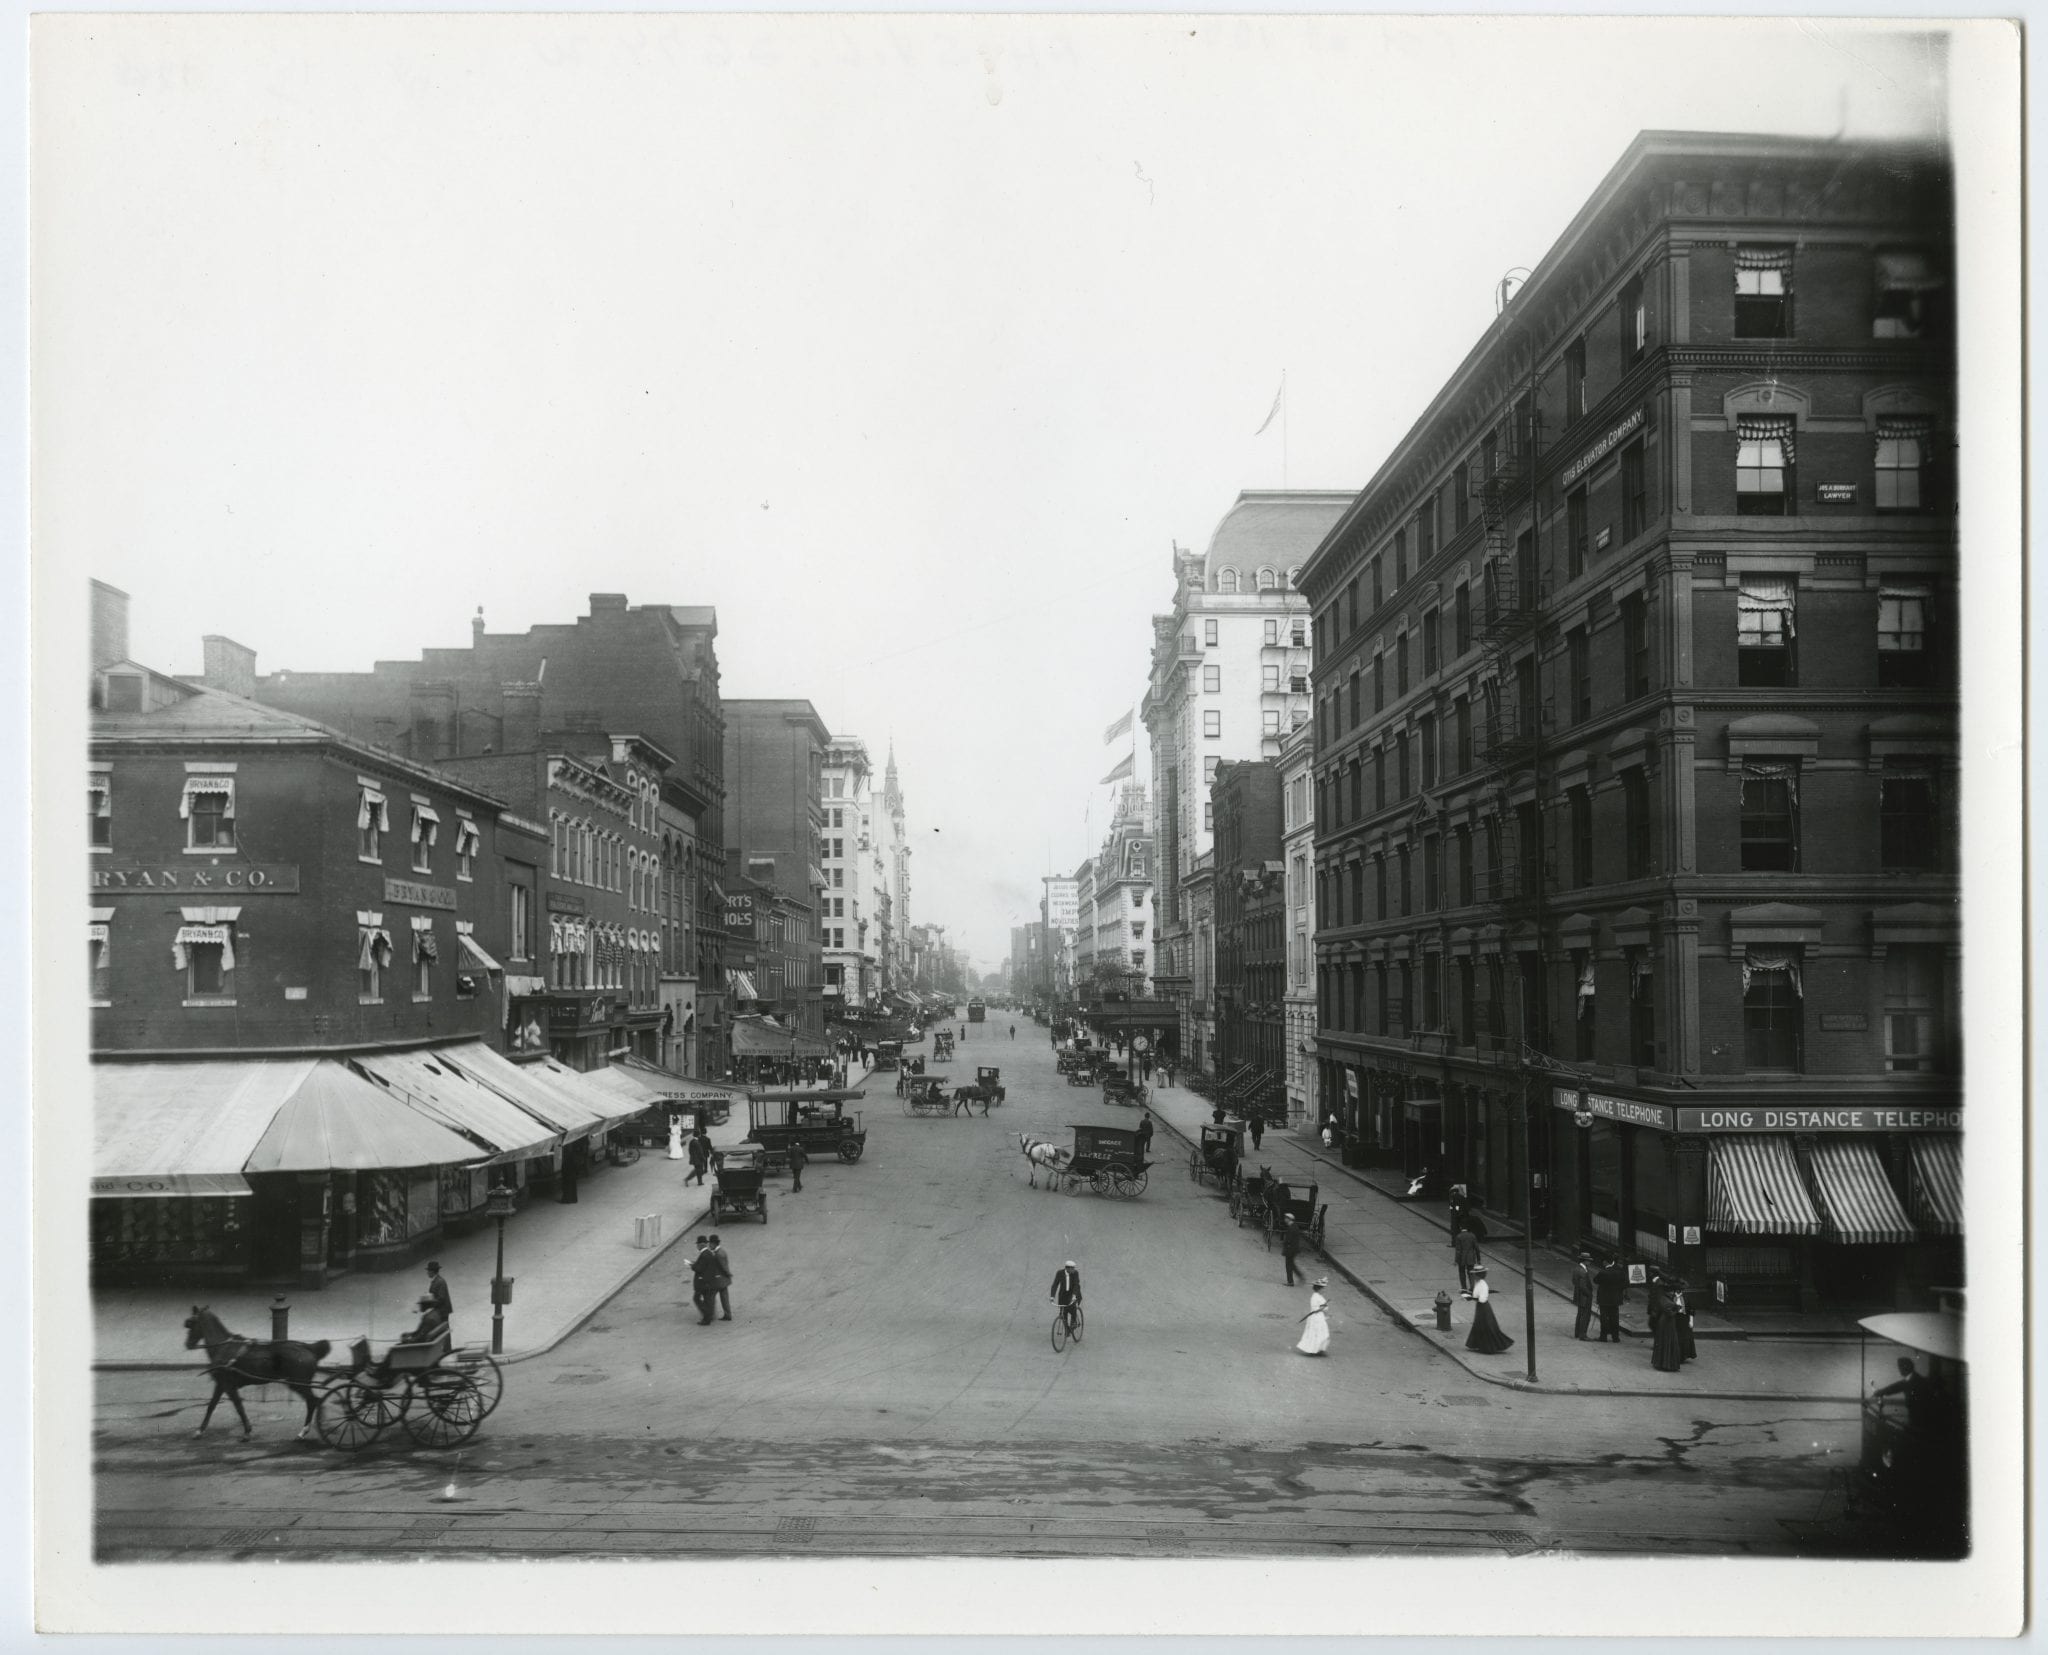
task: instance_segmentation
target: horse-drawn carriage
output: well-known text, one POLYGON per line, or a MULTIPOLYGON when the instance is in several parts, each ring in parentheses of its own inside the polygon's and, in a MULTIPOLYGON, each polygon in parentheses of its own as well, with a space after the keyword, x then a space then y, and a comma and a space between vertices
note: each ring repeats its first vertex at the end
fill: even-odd
POLYGON ((1190 1151, 1189 1177, 1197 1183, 1212 1179, 1226 1191, 1233 1189, 1239 1178, 1242 1159, 1245 1122, 1235 1119, 1229 1119, 1220 1124, 1201 1125, 1199 1141, 1190 1151))
POLYGON ((951 1030, 941 1029, 934 1032, 931 1057, 934 1062, 949 1061, 955 1057, 955 1035, 951 1030))
POLYGON ((901 1040, 889 1039, 875 1042, 873 1070, 897 1070, 901 1066, 903 1054, 903 1044, 901 1040))
POLYGON ((1032 1165, 1032 1183, 1038 1170, 1047 1170, 1051 1184, 1072 1194, 1087 1186, 1099 1194, 1131 1198, 1144 1192, 1149 1171, 1138 1132, 1121 1128, 1079 1124, 1073 1126, 1074 1144, 1066 1149, 1028 1134, 1019 1134, 1020 1148, 1032 1165))
POLYGON ((1074 1052, 1065 1067, 1066 1082, 1071 1086, 1093 1086, 1099 1083, 1103 1055, 1091 1049, 1085 1049, 1074 1052))
POLYGON ((904 1111, 908 1115, 926 1116, 951 1114, 957 1108, 952 1081, 946 1076, 911 1075, 906 1077, 901 1087, 904 1111))
POLYGON ((1001 1070, 999 1066, 985 1065, 977 1067, 975 1086, 994 1105, 1002 1105, 1006 1098, 1006 1089, 1001 1082, 1001 1070))
POLYGON ((757 1217, 765 1224, 767 1220, 767 1193, 763 1184, 768 1168, 768 1151, 758 1143, 745 1143, 719 1151, 714 1160, 713 1174, 714 1184, 710 1200, 710 1219, 714 1224, 723 1218, 757 1217))
POLYGON ((402 1424, 415 1444, 433 1448, 457 1447, 473 1438, 496 1404, 502 1381, 498 1368, 480 1347, 454 1348, 446 1331, 429 1341, 393 1343, 382 1362, 374 1361, 367 1337, 352 1343, 350 1368, 319 1391, 313 1422, 321 1441, 329 1447, 352 1452, 368 1446, 393 1425, 402 1424))
POLYGON ((859 1160, 864 1151, 866 1136, 859 1111, 848 1111, 845 1104, 865 1097, 859 1090, 824 1090, 799 1092, 769 1092, 752 1095, 749 1100, 750 1130, 745 1141, 762 1146, 770 1168, 787 1165, 789 1143, 800 1140, 810 1158, 833 1154, 848 1164, 859 1160))
POLYGON ((1110 1061, 1100 1067, 1099 1076, 1104 1095, 1104 1104, 1134 1106, 1145 1105, 1149 1099, 1148 1089, 1137 1079, 1130 1066, 1110 1061))
POLYGON ((1273 1175, 1269 1167, 1261 1167, 1255 1176, 1245 1177, 1240 1163, 1229 1192, 1229 1209, 1238 1226, 1253 1225, 1263 1230, 1269 1249, 1275 1236, 1291 1218, 1296 1231, 1322 1257, 1328 1204, 1318 1204, 1319 1184, 1312 1181, 1305 1197, 1297 1195, 1290 1185, 1273 1175))

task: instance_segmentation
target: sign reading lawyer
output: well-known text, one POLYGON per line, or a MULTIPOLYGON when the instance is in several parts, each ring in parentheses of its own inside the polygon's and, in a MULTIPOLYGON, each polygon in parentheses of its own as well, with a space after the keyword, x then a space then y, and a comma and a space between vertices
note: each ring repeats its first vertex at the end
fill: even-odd
POLYGON ((95 865, 91 870, 91 889, 97 894, 155 893, 298 893, 299 869, 297 864, 216 863, 204 866, 148 867, 137 865, 95 865))

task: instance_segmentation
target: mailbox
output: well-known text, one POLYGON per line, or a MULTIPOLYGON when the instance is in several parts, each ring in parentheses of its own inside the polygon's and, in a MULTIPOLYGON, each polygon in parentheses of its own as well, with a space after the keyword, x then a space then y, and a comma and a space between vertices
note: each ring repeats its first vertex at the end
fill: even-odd
POLYGON ((491 1295, 490 1302, 495 1306, 510 1305, 513 1301, 513 1288, 515 1277, 494 1277, 491 1284, 491 1295))

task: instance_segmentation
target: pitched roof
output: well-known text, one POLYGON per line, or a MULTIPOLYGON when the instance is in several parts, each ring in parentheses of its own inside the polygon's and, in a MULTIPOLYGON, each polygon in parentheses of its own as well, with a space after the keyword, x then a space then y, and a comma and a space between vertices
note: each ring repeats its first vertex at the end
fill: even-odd
POLYGON ((1205 584, 1213 590, 1216 577, 1226 568, 1235 569, 1249 591, 1261 566, 1274 569, 1284 585, 1287 570, 1305 563, 1320 541, 1356 498, 1355 491, 1247 491, 1241 494, 1214 531, 1204 562, 1205 584))

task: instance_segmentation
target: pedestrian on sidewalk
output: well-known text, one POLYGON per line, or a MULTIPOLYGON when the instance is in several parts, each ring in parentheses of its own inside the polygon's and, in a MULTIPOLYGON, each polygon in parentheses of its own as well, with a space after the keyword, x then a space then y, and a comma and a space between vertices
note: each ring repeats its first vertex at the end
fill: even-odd
POLYGON ((1626 1270, 1617 1254, 1610 1254, 1607 1261, 1594 1276, 1595 1297, 1600 1319, 1599 1342, 1621 1343, 1620 1316, 1628 1285, 1626 1270))
POLYGON ((1300 1235, 1291 1212, 1283 1217, 1281 1240, 1286 1285, 1294 1285, 1297 1279, 1297 1260, 1300 1248, 1300 1235))
POLYGON ((1693 1325, 1693 1318, 1686 1297, 1690 1285, 1681 1275, 1669 1277, 1669 1290, 1678 1333, 1681 1361, 1692 1361, 1698 1357, 1693 1325))
POLYGON ((1478 1236, 1470 1228, 1460 1228, 1453 1237, 1453 1250, 1463 1298, 1473 1298, 1473 1275, 1484 1269, 1478 1236))
POLYGON ((807 1153, 800 1139, 792 1137, 789 1146, 788 1157, 793 1179, 791 1190, 792 1194, 801 1192, 803 1171, 807 1161, 807 1153))
POLYGON ((702 1186, 711 1157, 712 1146, 705 1128, 700 1122, 695 1128, 686 1146, 687 1155, 692 1169, 685 1179, 685 1186, 693 1182, 702 1186))
POLYGON ((711 1255, 708 1236, 699 1234, 695 1239, 696 1252, 691 1261, 692 1285, 692 1301, 698 1311, 701 1325, 709 1325, 712 1319, 711 1308, 715 1291, 716 1259, 711 1255))
POLYGON ((1327 1354, 1330 1341, 1330 1331, 1327 1313, 1328 1300, 1324 1291, 1329 1286, 1328 1277, 1319 1278, 1312 1286, 1308 1312, 1301 1320, 1304 1331, 1295 1349, 1307 1356, 1322 1356, 1327 1354))
POLYGON ((1652 1362, 1655 1369, 1666 1372, 1679 1372, 1682 1366, 1677 1313, 1670 1287, 1670 1278, 1660 1271, 1653 1277, 1648 1289, 1648 1312, 1652 1330, 1652 1362))
POLYGON ((1581 1247, 1577 1253, 1571 1276, 1572 1293, 1575 1310, 1574 1339, 1580 1341, 1586 1341, 1594 1306, 1594 1288, 1591 1249, 1581 1247))
POLYGON ((714 1289, 721 1311, 720 1320, 732 1320, 728 1288, 733 1278, 729 1257, 725 1254, 719 1235, 712 1233, 707 1255, 713 1260, 713 1272, 714 1289))
POLYGON ((1254 1151, 1258 1151, 1261 1146, 1265 1125, 1262 1113, 1253 1112, 1248 1127, 1249 1134, 1254 1151))
POLYGON ((1473 1267, 1471 1296, 1475 1303, 1472 1323, 1465 1348, 1484 1354, 1498 1354, 1511 1348, 1514 1342, 1511 1336, 1506 1335, 1490 1306, 1490 1289, 1487 1279, 1486 1267, 1482 1263, 1473 1267))
POLYGON ((1155 1129, 1153 1118, 1147 1109, 1142 1113, 1140 1122, 1135 1134, 1135 1140, 1141 1162, 1148 1159, 1155 1129))
POLYGON ((1326 1120, 1322 1133, 1322 1139, 1323 1147, 1327 1150, 1334 1149, 1338 1127, 1338 1117, 1333 1112, 1326 1120))

